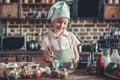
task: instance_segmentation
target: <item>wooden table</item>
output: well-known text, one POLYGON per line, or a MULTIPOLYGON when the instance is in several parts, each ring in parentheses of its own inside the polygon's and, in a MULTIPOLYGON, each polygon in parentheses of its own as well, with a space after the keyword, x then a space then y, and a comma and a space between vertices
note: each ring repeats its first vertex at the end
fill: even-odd
MULTIPOLYGON (((102 76, 96 76, 96 74, 89 74, 84 70, 86 69, 78 69, 80 70, 76 70, 75 72, 71 74, 66 78, 65 79, 61 78, 54 78, 50 76, 46 75, 42 75, 40 78, 34 79, 30 79, 26 78, 18 79, 19 80, 115 80, 111 78, 104 75, 102 76)), ((1 80, 7 80, 5 79, 0 79, 1 80)))

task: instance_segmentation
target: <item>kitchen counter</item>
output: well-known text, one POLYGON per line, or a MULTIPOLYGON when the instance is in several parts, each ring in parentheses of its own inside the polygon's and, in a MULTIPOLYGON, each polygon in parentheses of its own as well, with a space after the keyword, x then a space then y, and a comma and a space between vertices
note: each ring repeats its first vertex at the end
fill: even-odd
MULTIPOLYGON (((54 78, 50 76, 46 75, 42 75, 40 78, 34 79, 27 79, 29 78, 25 79, 27 78, 17 79, 20 80, 113 80, 113 79, 104 75, 102 76, 96 76, 96 74, 88 74, 85 69, 78 69, 73 73, 68 76, 68 77, 64 79, 60 78, 54 78)), ((4 79, 0 79, 1 80, 6 80, 4 79)))
POLYGON ((59 78, 52 78, 49 76, 43 76, 38 80, 114 80, 108 77, 103 75, 104 76, 96 76, 95 72, 94 74, 92 73, 93 74, 87 73, 85 69, 77 69, 74 73, 70 74, 67 78, 63 79, 59 78))

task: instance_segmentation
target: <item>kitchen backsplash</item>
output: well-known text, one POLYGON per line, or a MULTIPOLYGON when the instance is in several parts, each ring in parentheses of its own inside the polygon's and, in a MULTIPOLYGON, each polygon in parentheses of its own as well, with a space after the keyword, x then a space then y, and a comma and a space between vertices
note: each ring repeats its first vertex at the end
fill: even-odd
MULTIPOLYGON (((116 20, 118 21, 111 21, 113 20, 105 21, 106 20, 101 21, 97 20, 92 20, 88 19, 86 20, 82 19, 80 20, 72 20, 70 26, 69 25, 68 30, 73 32, 78 38, 78 39, 82 41, 87 41, 85 42, 90 43, 92 42, 100 39, 100 37, 105 35, 105 34, 110 32, 111 27, 114 27, 116 31, 117 30, 120 30, 120 21, 116 20)), ((29 26, 25 25, 27 26, 20 26, 19 21, 17 24, 17 21, 12 21, 9 23, 9 27, 8 27, 3 24, 4 26, 4 34, 8 36, 27 36, 27 40, 29 40, 27 41, 35 39, 41 41, 43 35, 47 33, 49 30, 51 26, 49 22, 47 22, 44 24, 43 25, 41 21, 37 21, 40 23, 36 25, 38 26, 32 26, 34 25, 29 26), (13 25, 14 23, 14 27, 13 25)), ((30 24, 32 23, 27 23, 25 20, 25 23, 30 24)))

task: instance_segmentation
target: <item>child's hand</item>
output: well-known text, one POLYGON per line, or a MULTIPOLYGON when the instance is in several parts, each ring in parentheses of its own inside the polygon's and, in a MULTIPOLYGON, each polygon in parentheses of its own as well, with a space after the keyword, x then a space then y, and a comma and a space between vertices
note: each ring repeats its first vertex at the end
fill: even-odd
POLYGON ((78 62, 80 61, 76 60, 73 59, 74 67, 75 69, 78 65, 78 62))
POLYGON ((45 62, 49 63, 50 62, 53 60, 53 56, 54 56, 53 52, 51 53, 44 53, 45 62))
POLYGON ((52 56, 48 54, 48 55, 45 56, 45 61, 48 63, 52 61, 53 60, 53 56, 52 56))
POLYGON ((73 59, 73 63, 78 63, 79 61, 80 60, 73 59))
POLYGON ((54 52, 52 52, 48 53, 49 56, 53 57, 54 56, 54 52))

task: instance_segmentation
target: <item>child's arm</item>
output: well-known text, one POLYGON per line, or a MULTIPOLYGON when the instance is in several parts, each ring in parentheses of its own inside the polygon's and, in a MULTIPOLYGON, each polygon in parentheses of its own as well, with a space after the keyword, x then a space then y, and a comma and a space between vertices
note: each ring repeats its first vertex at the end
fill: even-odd
POLYGON ((73 48, 75 56, 74 59, 74 63, 75 63, 79 62, 79 58, 80 56, 79 55, 78 48, 76 47, 73 48))

